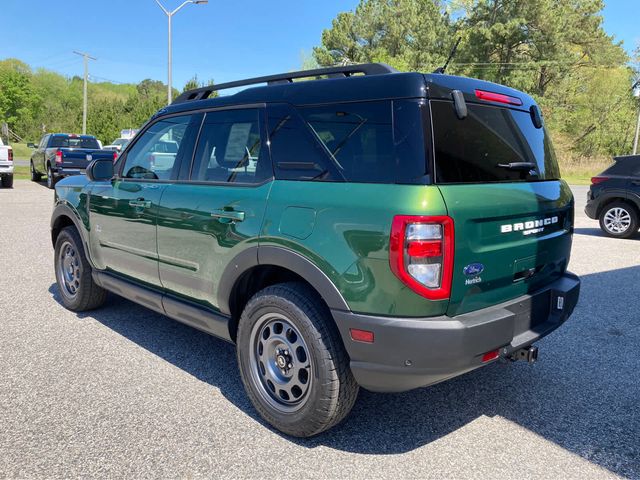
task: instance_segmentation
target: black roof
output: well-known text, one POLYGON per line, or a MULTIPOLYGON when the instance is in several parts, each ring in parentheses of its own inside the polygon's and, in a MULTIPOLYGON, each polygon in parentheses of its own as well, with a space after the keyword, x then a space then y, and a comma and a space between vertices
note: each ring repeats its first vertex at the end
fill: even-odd
POLYGON ((435 73, 427 74, 413 72, 407 73, 398 72, 384 64, 367 64, 352 66, 290 73, 257 78, 196 89, 184 93, 172 104, 159 112, 161 114, 245 104, 268 103, 287 103, 299 106, 325 103, 425 97, 433 99, 451 99, 452 90, 462 90, 467 102, 478 103, 488 103, 476 97, 475 90, 479 89, 516 97, 522 100, 523 104, 520 108, 527 109, 535 103, 534 99, 522 92, 497 84, 480 80, 435 73), (249 87, 235 94, 206 99, 211 92, 219 89, 234 88, 240 86, 249 87), (296 78, 311 77, 322 74, 331 77, 314 80, 292 82, 296 78), (357 76, 353 73, 365 73, 357 76))

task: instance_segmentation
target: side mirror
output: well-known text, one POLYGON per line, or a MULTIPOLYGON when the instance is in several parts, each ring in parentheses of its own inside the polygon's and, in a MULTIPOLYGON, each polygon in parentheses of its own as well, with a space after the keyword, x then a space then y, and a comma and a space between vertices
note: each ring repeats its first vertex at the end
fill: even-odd
POLYGON ((29 143, 27 143, 27 147, 33 149, 37 148, 35 144, 31 142, 29 143))
POLYGON ((96 159, 90 163, 86 169, 86 173, 87 177, 90 181, 104 181, 111 180, 114 175, 114 165, 112 159, 96 159))

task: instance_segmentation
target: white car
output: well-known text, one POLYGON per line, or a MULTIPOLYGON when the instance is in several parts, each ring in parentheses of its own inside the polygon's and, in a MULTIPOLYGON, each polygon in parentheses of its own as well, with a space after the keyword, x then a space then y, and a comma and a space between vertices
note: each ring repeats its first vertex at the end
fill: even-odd
POLYGON ((119 152, 128 144, 131 139, 123 138, 118 138, 112 142, 112 144, 104 146, 103 149, 112 150, 118 151, 119 152))
POLYGON ((0 139, 0 180, 3 187, 8 188, 12 188, 13 184, 13 175, 14 171, 13 156, 13 151, 11 146, 5 146, 1 138, 0 139))

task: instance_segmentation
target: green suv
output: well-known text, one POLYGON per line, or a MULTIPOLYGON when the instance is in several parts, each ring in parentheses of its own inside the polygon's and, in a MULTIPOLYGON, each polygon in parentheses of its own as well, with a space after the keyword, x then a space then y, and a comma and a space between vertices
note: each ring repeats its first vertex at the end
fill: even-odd
POLYGON ((94 160, 84 176, 69 177, 57 184, 52 225, 56 277, 63 305, 76 312, 101 307, 109 291, 237 345, 238 368, 247 393, 260 415, 280 431, 296 436, 313 436, 339 423, 353 407, 359 387, 382 392, 399 392, 440 382, 498 360, 537 359, 535 342, 560 326, 571 314, 578 299, 580 280, 567 272, 573 233, 573 196, 560 176, 553 149, 534 99, 521 92, 488 82, 440 74, 400 73, 380 63, 275 75, 197 89, 182 94, 173 104, 157 112, 126 147, 115 165, 109 160, 94 160), (213 91, 230 88, 237 93, 209 99, 213 91))

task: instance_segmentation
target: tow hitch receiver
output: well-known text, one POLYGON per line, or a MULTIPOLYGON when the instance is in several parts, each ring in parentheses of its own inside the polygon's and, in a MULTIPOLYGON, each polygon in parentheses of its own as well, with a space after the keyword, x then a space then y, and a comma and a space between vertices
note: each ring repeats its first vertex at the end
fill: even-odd
POLYGON ((538 347, 534 346, 529 346, 531 347, 522 348, 512 353, 508 358, 512 361, 526 361, 531 364, 535 363, 538 358, 538 347))

